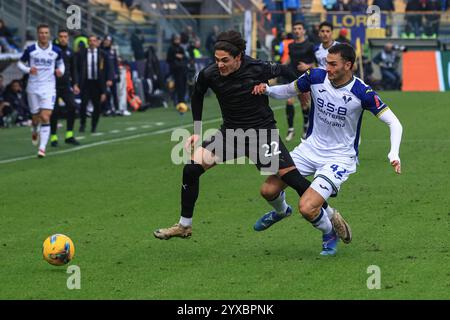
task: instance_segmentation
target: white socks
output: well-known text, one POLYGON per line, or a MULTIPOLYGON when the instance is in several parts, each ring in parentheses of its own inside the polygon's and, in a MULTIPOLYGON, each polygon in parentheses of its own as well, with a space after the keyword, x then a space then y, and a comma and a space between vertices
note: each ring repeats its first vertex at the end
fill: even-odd
POLYGON ((329 219, 331 220, 333 218, 334 214, 334 210, 329 204, 328 207, 325 209, 329 219))
POLYGON ((331 232, 332 230, 332 225, 330 220, 327 214, 323 208, 321 208, 319 216, 310 223, 316 228, 320 230, 323 234, 327 234, 331 232))
POLYGON ((186 218, 181 216, 179 221, 179 225, 180 224, 185 227, 190 226, 192 226, 192 218, 186 218))
POLYGON ((50 124, 43 124, 41 125, 40 134, 40 144, 39 149, 43 150, 44 152, 46 149, 46 147, 49 139, 50 133, 50 124))
POLYGON ((285 200, 285 192, 283 191, 281 191, 278 197, 275 199, 271 201, 268 201, 268 202, 275 210, 278 214, 283 215, 285 214, 288 207, 288 206, 285 200))

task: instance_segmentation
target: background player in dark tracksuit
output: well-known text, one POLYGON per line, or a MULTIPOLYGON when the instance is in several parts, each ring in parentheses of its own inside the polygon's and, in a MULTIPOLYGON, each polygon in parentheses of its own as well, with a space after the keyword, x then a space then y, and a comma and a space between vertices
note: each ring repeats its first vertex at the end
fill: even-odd
MULTIPOLYGON (((305 37, 306 33, 304 22, 295 22, 293 26, 293 31, 295 38, 294 42, 289 45, 289 65, 296 77, 289 79, 289 83, 297 79, 305 72, 314 66, 315 61, 314 44, 305 37)), ((303 137, 306 133, 308 128, 309 122, 308 116, 310 108, 310 93, 303 93, 298 95, 302 110, 303 116, 303 137)), ((294 136, 294 117, 295 113, 294 104, 294 98, 287 99, 286 107, 286 111, 288 126, 289 127, 287 136, 285 140, 290 141, 294 136)))
MULTIPOLYGON (((166 240, 172 237, 189 237, 192 233, 192 219, 194 208, 199 192, 199 178, 207 170, 219 163, 245 155, 253 160, 259 170, 265 170, 264 160, 269 160, 277 165, 276 169, 271 168, 285 183, 293 188, 301 196, 309 186, 310 182, 301 176, 296 168, 290 155, 283 143, 278 137, 278 131, 272 110, 269 105, 268 96, 256 96, 252 94, 254 85, 258 83, 266 83, 271 79, 289 73, 289 67, 253 59, 245 55, 245 42, 242 38, 240 33, 235 31, 228 31, 220 34, 215 45, 215 55, 216 63, 208 66, 199 73, 192 98, 192 110, 194 122, 200 122, 202 118, 203 98, 209 87, 216 94, 222 113, 223 123, 220 129, 210 138, 202 143, 202 147, 194 148, 200 137, 196 132, 186 141, 186 147, 194 149, 190 163, 184 166, 181 193, 181 216, 179 222, 171 227, 154 231, 154 237, 166 240), (241 136, 250 131, 258 132, 255 144, 251 149, 252 141, 242 140, 235 145, 235 136, 231 139, 226 135, 230 130, 234 132, 238 129, 242 130, 241 136), (252 159, 255 149, 258 155, 256 159, 252 159), (266 153, 259 152, 267 147, 266 153), (270 134, 276 133, 276 139, 270 134), (266 140, 268 134, 272 140, 266 140)), ((291 214, 292 210, 289 206, 284 213, 273 218, 278 221, 291 214)), ((276 198, 269 201, 284 201, 284 193, 280 193, 276 198)), ((323 205, 329 208, 328 204, 323 205)))
POLYGON ((62 29, 58 33, 58 38, 55 42, 61 49, 64 62, 66 69, 63 77, 57 79, 56 87, 57 93, 55 104, 55 109, 51 117, 51 146, 55 147, 58 146, 57 125, 59 116, 60 116, 62 107, 58 105, 60 97, 64 101, 66 110, 67 124, 65 139, 65 143, 75 145, 81 144, 74 138, 73 130, 75 119, 76 108, 75 95, 79 94, 80 91, 77 85, 77 74, 75 54, 74 53, 69 46, 69 35, 68 30, 62 29))
POLYGON ((106 101, 104 104, 103 112, 107 115, 110 114, 114 115, 120 113, 119 102, 118 97, 117 86, 120 81, 120 75, 118 57, 117 51, 113 47, 113 39, 110 35, 106 35, 101 45, 101 47, 108 56, 111 76, 111 79, 113 80, 107 81, 107 90, 106 94, 107 96, 106 101), (111 106, 111 99, 112 98, 113 103, 111 106))

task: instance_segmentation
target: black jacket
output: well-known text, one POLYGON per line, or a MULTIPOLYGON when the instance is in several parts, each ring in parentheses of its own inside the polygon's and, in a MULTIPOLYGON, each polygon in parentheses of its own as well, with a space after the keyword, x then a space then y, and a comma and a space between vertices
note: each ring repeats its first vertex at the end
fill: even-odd
POLYGON ((255 85, 268 82, 268 80, 282 76, 289 78, 293 76, 289 66, 254 59, 246 55, 239 69, 233 73, 227 76, 221 76, 216 63, 212 64, 203 69, 199 74, 196 81, 194 92, 192 96, 192 112, 194 121, 200 121, 202 117, 203 101, 204 95, 209 87, 216 95, 221 109, 224 127, 234 129, 240 128, 245 129, 253 128, 257 129, 262 128, 270 128, 274 126, 276 122, 272 110, 269 105, 269 98, 265 95, 253 95, 252 91, 255 85))
MULTIPOLYGON (((106 93, 106 82, 109 80, 113 81, 112 77, 109 60, 107 54, 99 48, 98 49, 97 67, 98 73, 98 78, 97 80, 99 84, 101 93, 103 94, 106 93)), ((77 58, 78 78, 78 85, 81 91, 85 89, 88 79, 88 61, 87 56, 89 52, 89 49, 83 49, 78 52, 77 58)))
POLYGON ((73 86, 78 83, 78 78, 77 65, 76 56, 72 49, 68 46, 64 47, 57 43, 53 43, 61 49, 64 63, 65 67, 65 71, 63 77, 57 79, 57 88, 64 88, 73 86))
POLYGON ((172 44, 169 48, 167 54, 167 63, 169 64, 171 73, 178 72, 182 72, 186 71, 188 62, 188 58, 185 51, 180 45, 176 45, 172 44), (182 54, 183 58, 181 59, 177 58, 175 54, 182 54))

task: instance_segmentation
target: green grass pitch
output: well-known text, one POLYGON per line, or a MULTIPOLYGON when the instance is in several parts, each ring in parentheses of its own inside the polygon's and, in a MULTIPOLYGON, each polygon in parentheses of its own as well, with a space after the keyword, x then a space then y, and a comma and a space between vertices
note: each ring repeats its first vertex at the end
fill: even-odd
MULTIPOLYGON (((191 124, 191 113, 181 116, 171 109, 156 109, 126 117, 101 119, 99 130, 105 134, 98 136, 84 135, 82 148, 75 150, 62 144, 57 150, 49 147, 48 158, 36 160, 28 127, 0 130, 0 299, 450 299, 450 227, 450 164, 449 93, 385 93, 381 96, 401 120, 404 130, 401 151, 402 175, 397 176, 388 163, 389 131, 387 126, 368 113, 364 116, 359 170, 343 185, 339 197, 329 202, 341 211, 352 226, 354 238, 350 245, 340 244, 337 257, 320 257, 321 235, 297 214, 260 233, 252 231, 253 223, 270 208, 259 194, 259 187, 264 180, 253 165, 220 165, 201 177, 200 199, 197 204, 192 238, 161 241, 154 238, 151 232, 159 227, 166 227, 178 221, 182 166, 172 164, 170 154, 175 142, 170 140, 171 128, 191 124), (41 252, 44 239, 52 233, 63 233, 71 236, 76 248, 75 259, 69 264, 79 266, 81 271, 81 290, 67 290, 67 267, 54 267, 43 261, 41 252), (381 289, 367 289, 368 266, 377 265, 381 271, 381 289)), ((206 99, 204 114, 208 128, 218 127, 220 114, 215 98, 206 99)), ((286 131, 285 111, 280 107, 274 110, 283 137, 286 131)), ((295 206, 297 201, 295 192, 288 190, 288 202, 295 206)), ((300 132, 301 114, 297 105, 296 110, 297 132, 300 132)), ((287 144, 291 150, 300 138, 287 144)), ((60 144, 65 130, 60 129, 60 144)), ((272 104, 282 106, 283 100, 272 104)))

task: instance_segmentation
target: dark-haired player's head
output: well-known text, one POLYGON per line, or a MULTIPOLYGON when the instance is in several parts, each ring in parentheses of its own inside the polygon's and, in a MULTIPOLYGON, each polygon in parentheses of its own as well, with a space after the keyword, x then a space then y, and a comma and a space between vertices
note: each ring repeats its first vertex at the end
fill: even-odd
POLYGON ((327 61, 326 70, 328 74, 329 79, 334 82, 340 82, 344 78, 352 74, 352 70, 356 57, 355 51, 351 45, 341 43, 333 46, 328 50, 328 54, 326 60, 327 61))
POLYGON ((232 73, 238 70, 245 54, 246 45, 246 41, 242 37, 240 33, 236 31, 231 30, 223 32, 218 35, 217 40, 215 44, 215 60, 218 67, 219 71, 222 76, 227 76, 232 73))
POLYGON ((64 47, 68 46, 69 42, 69 33, 67 29, 61 28, 58 32, 58 44, 64 47))
POLYGON ((319 24, 319 35, 322 44, 327 45, 331 44, 333 41, 333 26, 330 22, 326 21, 323 22, 319 24))
POLYGON ((303 40, 305 36, 306 32, 305 25, 303 22, 299 21, 298 21, 293 24, 293 28, 292 30, 296 40, 303 40))
POLYGON ((37 30, 37 34, 38 42, 42 45, 47 45, 50 39, 50 29, 48 24, 39 24, 36 29, 37 30))

